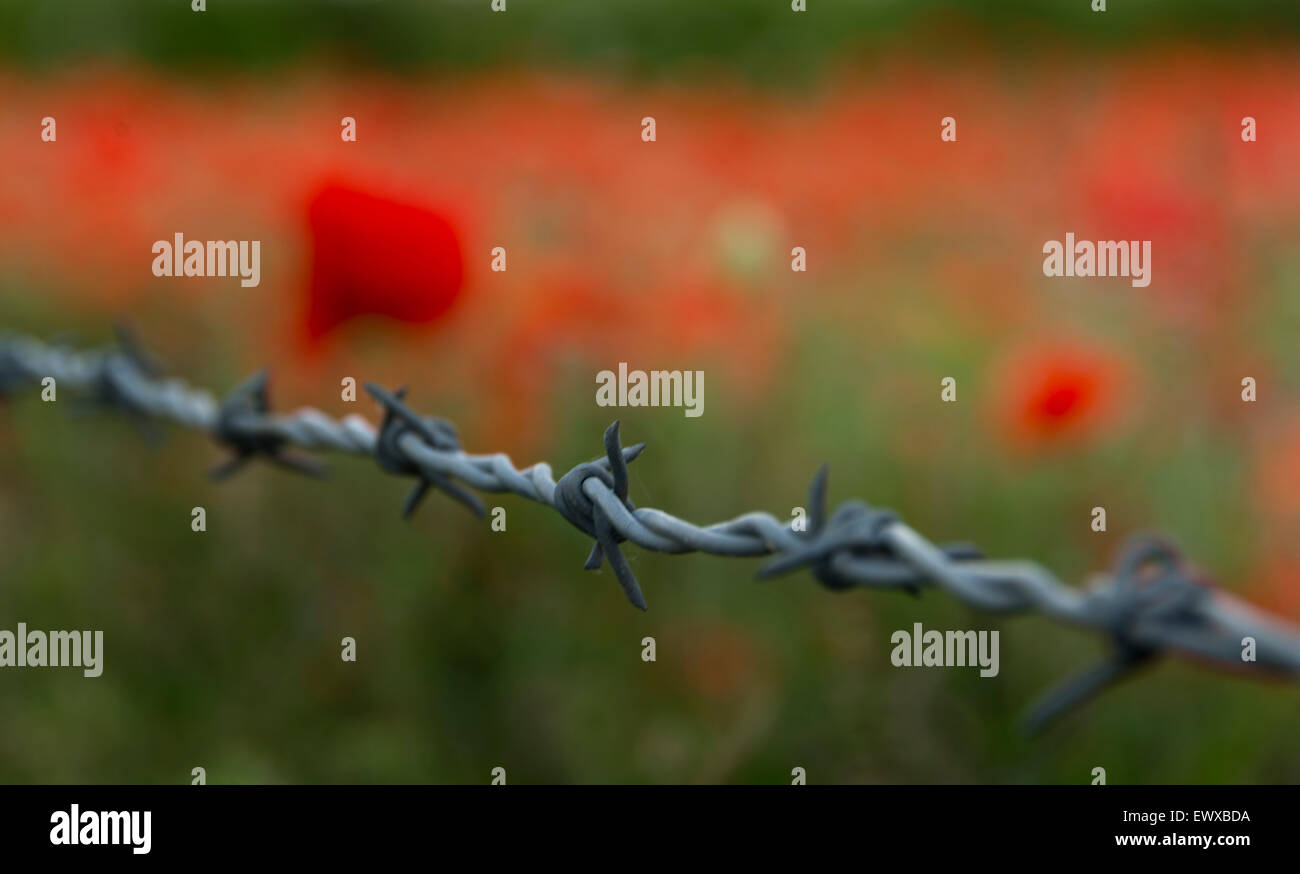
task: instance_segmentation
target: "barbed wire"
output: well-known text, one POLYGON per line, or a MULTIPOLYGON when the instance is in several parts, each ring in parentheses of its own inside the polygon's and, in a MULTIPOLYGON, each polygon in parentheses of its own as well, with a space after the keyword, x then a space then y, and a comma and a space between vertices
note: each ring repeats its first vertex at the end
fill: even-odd
POLYGON ((826 588, 839 591, 855 588, 900 589, 917 595, 925 587, 936 587, 972 608, 999 613, 1036 612, 1057 621, 1103 634, 1112 649, 1107 659, 1040 697, 1027 711, 1025 725, 1032 733, 1158 656, 1171 652, 1224 667, 1300 677, 1300 632, 1214 586, 1170 543, 1148 534, 1135 537, 1125 546, 1113 574, 1099 576, 1088 590, 1067 586, 1038 564, 1025 560, 990 560, 969 543, 935 545, 888 511, 852 499, 827 512, 828 469, 823 465, 811 482, 805 526, 756 511, 702 528, 659 509, 636 507, 629 497, 628 464, 640 455, 646 444, 623 447, 617 420, 604 432, 604 456, 575 466, 556 481, 547 462, 517 470, 507 454, 473 455, 464 451, 452 422, 415 413, 405 404, 405 389, 390 391, 370 382, 363 386, 385 412, 378 428, 356 414, 337 419, 310 407, 279 415, 270 410, 266 371, 253 375, 223 399, 164 375, 160 364, 120 327, 116 345, 89 351, 20 336, 0 336, 0 394, 12 394, 52 376, 57 387, 84 390, 90 402, 118 409, 144 421, 162 419, 208 433, 233 454, 210 474, 222 480, 256 457, 313 477, 325 473, 320 461, 291 450, 333 451, 373 457, 382 471, 416 480, 401 510, 408 518, 431 489, 441 491, 482 517, 485 507, 475 492, 510 493, 549 506, 594 542, 583 567, 592 571, 608 561, 627 599, 645 611, 643 592, 620 548, 625 541, 656 552, 771 558, 757 573, 762 579, 806 568, 826 588), (1254 660, 1246 660, 1247 638, 1254 640, 1254 660))

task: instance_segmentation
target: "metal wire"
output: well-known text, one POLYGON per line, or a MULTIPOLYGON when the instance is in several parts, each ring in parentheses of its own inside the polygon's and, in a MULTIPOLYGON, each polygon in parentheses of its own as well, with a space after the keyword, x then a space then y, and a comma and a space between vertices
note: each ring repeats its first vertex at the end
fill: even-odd
POLYGON ((232 450, 232 457, 211 473, 221 479, 258 456, 295 471, 318 476, 325 470, 316 459, 291 453, 292 448, 372 456, 384 471, 416 480, 402 511, 409 517, 430 490, 442 491, 482 516, 483 504, 474 492, 509 493, 549 506, 595 542, 583 567, 596 570, 607 559, 628 600, 638 608, 647 609, 642 590, 620 549, 623 542, 664 553, 700 552, 720 556, 773 556, 758 572, 760 579, 806 568, 826 588, 939 589, 973 608, 1000 613, 1036 613, 1105 635, 1113 649, 1109 659, 1042 696, 1027 712, 1026 727, 1033 732, 1161 654, 1176 653, 1224 667, 1300 677, 1300 632, 1211 585, 1170 544, 1151 536, 1137 536, 1125 548, 1114 572, 1086 590, 1069 587, 1034 562, 989 560, 968 544, 934 545, 891 512, 848 500, 827 514, 827 472, 824 466, 811 482, 806 530, 758 511, 702 528, 658 509, 636 507, 630 499, 627 465, 641 453, 645 444, 622 447, 617 420, 604 432, 604 457, 575 466, 557 480, 546 462, 517 470, 507 454, 471 455, 462 450, 455 427, 445 420, 416 414, 404 402, 405 390, 390 392, 370 382, 364 387, 386 412, 378 429, 356 414, 338 420, 310 407, 279 415, 270 411, 265 372, 257 373, 220 402, 206 391, 161 376, 161 368, 127 332, 121 331, 114 347, 87 351, 19 336, 0 336, 0 393, 12 394, 51 376, 59 387, 88 391, 91 400, 145 419, 166 419, 208 433, 232 450), (1247 637, 1255 639, 1255 661, 1242 657, 1247 637))

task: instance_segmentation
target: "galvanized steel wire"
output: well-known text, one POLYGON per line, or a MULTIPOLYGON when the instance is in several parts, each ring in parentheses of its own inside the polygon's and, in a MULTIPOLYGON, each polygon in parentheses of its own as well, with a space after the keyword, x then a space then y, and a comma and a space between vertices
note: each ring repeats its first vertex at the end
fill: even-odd
POLYGON ((0 336, 0 394, 13 395, 52 376, 59 388, 86 391, 92 400, 142 418, 166 420, 207 433, 231 450, 231 458, 212 472, 221 479, 258 456, 303 474, 320 475, 325 470, 317 460, 292 450, 330 451, 373 457, 383 471, 415 480, 402 512, 409 516, 430 490, 442 491, 481 516, 485 508, 475 492, 510 493, 551 507, 594 542, 584 567, 595 570, 608 560, 629 602, 644 610, 646 599, 620 548, 625 541, 656 552, 771 558, 757 573, 764 578, 806 568, 826 588, 939 589, 975 609, 1001 613, 1035 613, 1106 636, 1112 648, 1111 657, 1043 696, 1027 713, 1026 726, 1035 731, 1135 669, 1169 652, 1224 667, 1300 677, 1300 632, 1210 584, 1169 542, 1143 535, 1129 542, 1114 571, 1086 590, 1067 586, 1040 565, 1024 560, 990 560, 968 544, 935 545, 890 512, 852 499, 827 512, 827 475, 824 466, 812 480, 805 527, 756 511, 702 528, 659 509, 636 507, 629 497, 628 467, 645 445, 621 446, 618 421, 605 432, 603 457, 577 465, 557 480, 546 462, 518 470, 506 454, 473 455, 464 451, 452 423, 413 412, 405 403, 403 390, 391 392, 369 382, 364 387, 386 412, 379 428, 356 414, 337 419, 309 407, 282 414, 269 410, 266 372, 257 373, 223 399, 162 374, 159 365, 123 330, 116 345, 89 351, 21 336, 0 336), (1254 639, 1255 660, 1244 660, 1245 638, 1254 639))

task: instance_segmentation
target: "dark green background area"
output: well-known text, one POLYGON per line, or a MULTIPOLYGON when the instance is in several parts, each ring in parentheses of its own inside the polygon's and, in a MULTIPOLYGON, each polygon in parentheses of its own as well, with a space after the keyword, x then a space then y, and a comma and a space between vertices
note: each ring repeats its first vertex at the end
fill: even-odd
POLYGON ((335 0, 331 2, 286 2, 282 0, 210 0, 206 13, 192 13, 188 0, 119 0, 69 3, 44 0, 5 0, 0 3, 0 58, 28 65, 57 65, 85 57, 138 60, 184 68, 265 68, 316 57, 398 69, 473 69, 502 62, 600 68, 642 75, 721 69, 760 80, 800 78, 837 61, 867 61, 883 50, 940 55, 970 41, 1003 52, 1026 52, 1067 42, 1095 50, 1177 39, 1292 41, 1300 32, 1300 4, 1287 0, 1110 0, 1107 13, 1092 13, 1089 0, 1000 0, 991 3, 943 0, 809 0, 809 12, 794 14, 785 0, 509 0, 507 13, 492 13, 488 0, 335 0))

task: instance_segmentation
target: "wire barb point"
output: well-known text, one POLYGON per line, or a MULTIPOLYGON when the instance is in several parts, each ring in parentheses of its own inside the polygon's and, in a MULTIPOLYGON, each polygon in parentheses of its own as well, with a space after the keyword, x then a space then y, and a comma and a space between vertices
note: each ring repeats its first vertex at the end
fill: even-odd
POLYGON ((643 611, 648 609, 643 593, 619 545, 626 539, 600 505, 593 501, 585 491, 585 484, 593 479, 602 484, 630 514, 635 508, 628 496, 628 477, 627 464, 638 456, 645 447, 644 443, 625 448, 620 445, 619 423, 616 419, 604 432, 605 458, 577 465, 557 482, 555 490, 555 506, 564 518, 595 541, 583 568, 592 571, 601 567, 602 559, 607 558, 629 602, 643 611))
POLYGON ((403 445, 403 438, 414 436, 426 450, 436 453, 459 453, 461 449, 457 431, 450 422, 434 417, 419 416, 403 403, 407 390, 404 385, 390 393, 374 382, 364 382, 363 387, 384 409, 385 413, 375 442, 374 456, 381 469, 396 475, 417 477, 417 481, 405 499, 402 508, 402 518, 410 519, 431 488, 439 488, 481 518, 486 517, 486 509, 478 496, 464 488, 442 471, 413 457, 403 445))
POLYGON ((269 414, 269 372, 263 369, 254 373, 234 389, 221 404, 213 431, 214 440, 233 450, 234 456, 210 470, 209 477, 216 482, 227 479, 255 457, 261 456, 281 468, 316 478, 324 478, 328 468, 321 462, 309 456, 290 451, 288 440, 283 436, 266 430, 262 426, 269 414))

